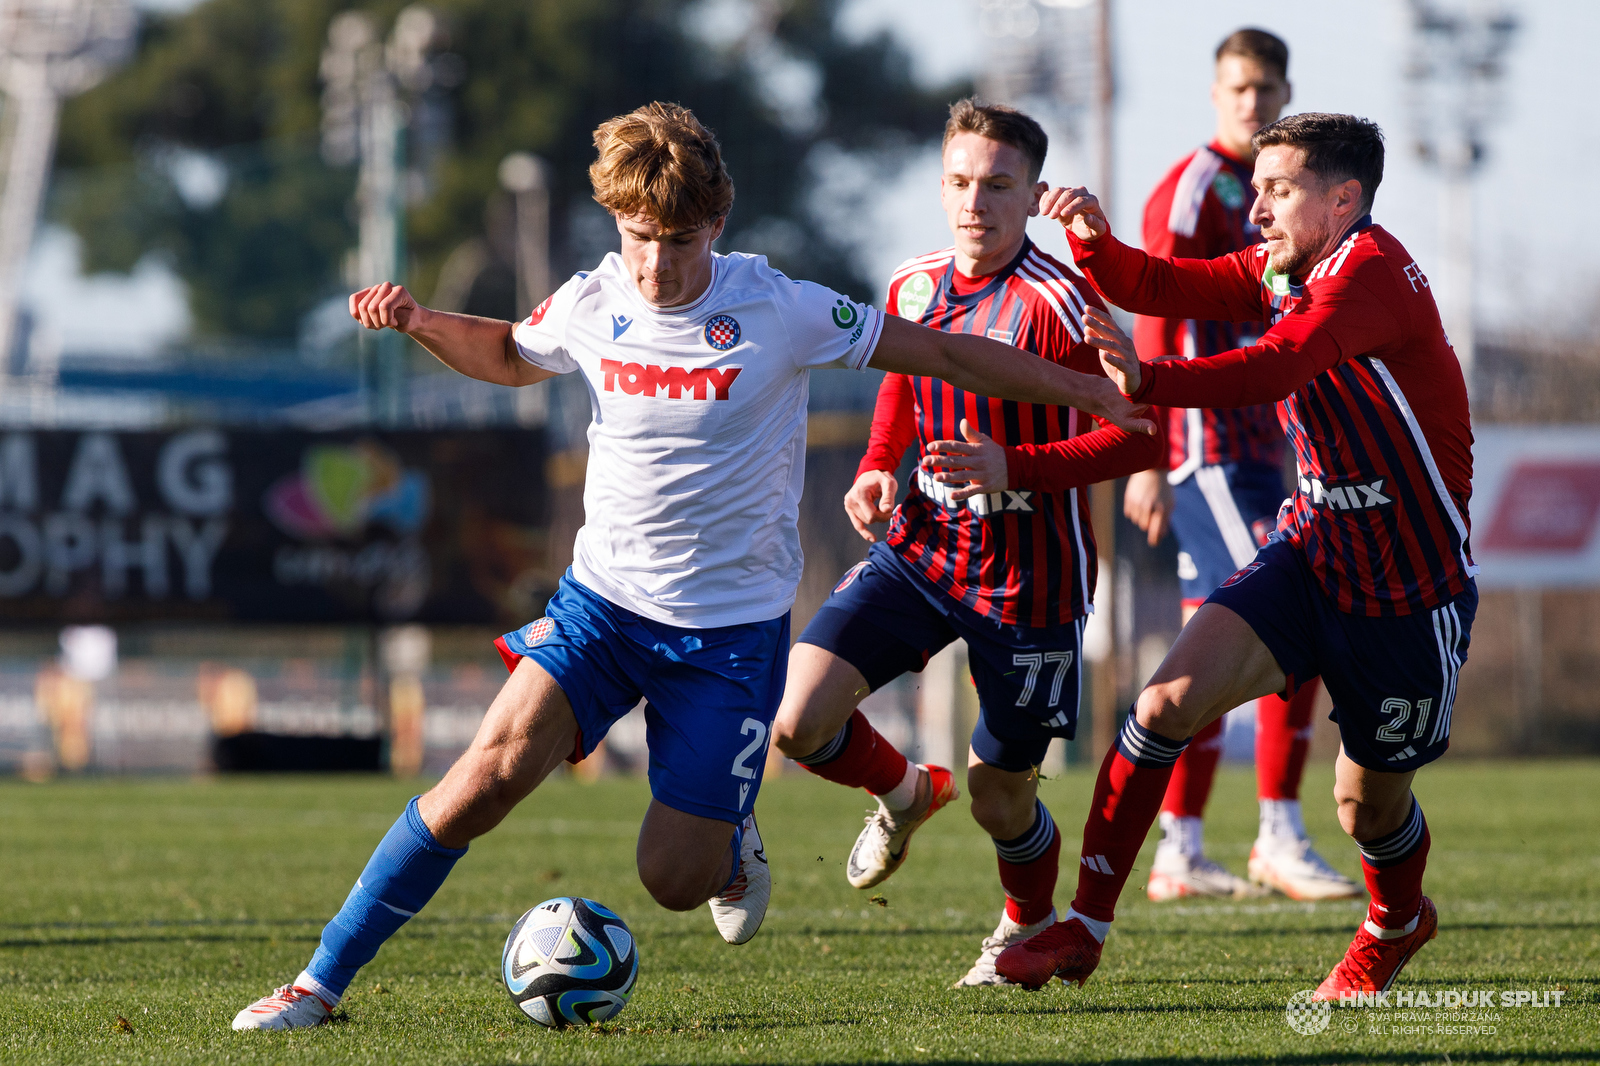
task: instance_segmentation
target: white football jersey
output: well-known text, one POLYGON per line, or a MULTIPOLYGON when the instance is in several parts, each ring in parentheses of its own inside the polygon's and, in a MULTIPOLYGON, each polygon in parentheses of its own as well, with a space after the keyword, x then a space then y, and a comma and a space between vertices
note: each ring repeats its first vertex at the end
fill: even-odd
POLYGON ((682 627, 706 628, 776 619, 792 607, 803 563, 797 525, 804 474, 808 371, 828 367, 864 369, 882 332, 882 314, 819 285, 788 279, 759 255, 715 255, 712 284, 693 305, 654 308, 639 294, 618 254, 612 253, 593 271, 575 275, 513 331, 519 352, 530 364, 560 373, 581 372, 588 386, 593 412, 584 500, 587 519, 575 541, 573 571, 579 581, 603 597, 644 617, 682 627))

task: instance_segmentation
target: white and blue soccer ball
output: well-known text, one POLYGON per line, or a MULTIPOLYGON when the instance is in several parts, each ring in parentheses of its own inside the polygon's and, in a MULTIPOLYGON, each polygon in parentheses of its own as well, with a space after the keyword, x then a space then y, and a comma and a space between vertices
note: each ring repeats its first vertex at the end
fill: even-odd
POLYGON ((623 919, 593 899, 558 897, 534 906, 517 921, 506 940, 502 958, 502 979, 512 999, 530 1019, 552 1029, 596 1023, 616 1016, 626 1005, 640 968, 636 942, 623 919))

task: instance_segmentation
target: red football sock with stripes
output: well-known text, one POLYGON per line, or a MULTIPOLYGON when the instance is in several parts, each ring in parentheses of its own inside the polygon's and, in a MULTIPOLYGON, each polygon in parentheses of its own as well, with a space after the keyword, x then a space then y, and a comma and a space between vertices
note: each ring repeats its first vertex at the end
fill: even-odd
POLYGON ((1423 879, 1431 838, 1419 804, 1413 799, 1412 809, 1405 823, 1395 831, 1370 841, 1358 842, 1365 881, 1371 896, 1368 913, 1369 931, 1382 935, 1373 929, 1404 932, 1420 911, 1423 879))
POLYGON ((1309 749, 1312 731, 1311 722, 1319 684, 1314 678, 1299 687, 1289 701, 1275 695, 1261 697, 1257 702, 1256 757, 1259 799, 1271 800, 1297 800, 1309 749))
POLYGON ((1005 913, 1010 920, 1022 925, 1032 925, 1048 917, 1054 907, 1053 894, 1058 877, 1061 836, 1048 810, 1037 798, 1033 825, 1016 839, 1003 841, 995 839, 1000 880, 1006 895, 1005 913))
POLYGON ((880 735, 860 711, 856 709, 839 734, 817 751, 795 760, 813 773, 828 780, 850 787, 861 787, 875 795, 884 795, 900 785, 906 776, 910 761, 880 735))
POLYGON ((1095 920, 1110 922, 1114 917, 1115 904, 1157 815, 1175 763, 1190 741, 1173 741, 1141 726, 1130 712, 1117 742, 1100 767, 1091 809, 1085 826, 1077 892, 1072 908, 1095 920))
POLYGON ((1173 766, 1172 775, 1159 810, 1181 817, 1201 817, 1213 786, 1222 751, 1223 718, 1219 718, 1192 738, 1189 746, 1173 766))

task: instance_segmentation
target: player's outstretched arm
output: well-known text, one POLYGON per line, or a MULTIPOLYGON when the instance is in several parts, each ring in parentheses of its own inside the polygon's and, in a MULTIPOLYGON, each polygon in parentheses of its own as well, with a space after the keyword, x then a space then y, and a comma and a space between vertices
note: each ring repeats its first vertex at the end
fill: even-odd
POLYGON ((1130 432, 1154 435, 1157 429, 1151 420, 1142 416, 1144 408, 1129 401, 1108 378, 1075 372, 1006 344, 972 334, 950 333, 913 324, 895 316, 885 316, 882 333, 869 363, 872 367, 902 374, 935 377, 979 395, 1025 402, 1074 407, 1130 432))
POLYGON ((349 304, 351 315, 366 329, 392 328, 411 337, 443 363, 468 377, 508 386, 528 385, 555 376, 555 372, 534 366, 519 356, 512 335, 512 322, 433 310, 421 306, 404 286, 384 282, 352 294, 349 304))

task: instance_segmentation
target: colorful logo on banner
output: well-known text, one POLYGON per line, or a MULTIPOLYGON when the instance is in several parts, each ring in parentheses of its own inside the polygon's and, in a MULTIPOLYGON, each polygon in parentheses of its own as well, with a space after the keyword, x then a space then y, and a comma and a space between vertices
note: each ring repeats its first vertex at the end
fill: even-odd
POLYGON ((310 447, 303 453, 300 471, 280 478, 264 494, 263 507, 270 520, 284 532, 304 540, 359 537, 369 525, 384 525, 400 536, 418 532, 428 518, 430 503, 429 481, 424 471, 403 468, 391 451, 373 442, 364 441, 349 445, 323 445, 310 447))

